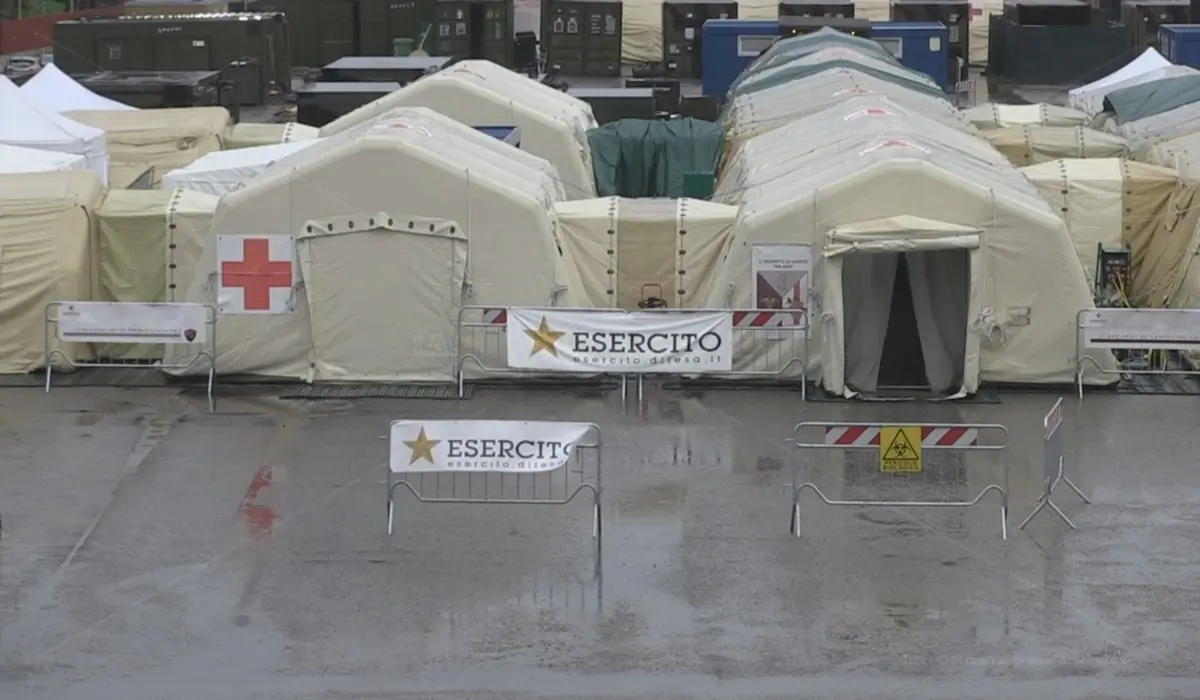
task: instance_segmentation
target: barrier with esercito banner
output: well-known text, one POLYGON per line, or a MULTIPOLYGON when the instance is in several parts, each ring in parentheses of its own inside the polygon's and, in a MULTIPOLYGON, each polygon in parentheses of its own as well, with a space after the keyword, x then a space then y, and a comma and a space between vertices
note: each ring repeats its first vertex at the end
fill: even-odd
POLYGON ((1089 367, 1103 374, 1122 376, 1176 376, 1199 377, 1200 371, 1189 369, 1172 369, 1167 366, 1168 352, 1200 352, 1200 309, 1185 309, 1095 308, 1077 312, 1075 364, 1078 396, 1082 401, 1085 369, 1089 367), (1087 354, 1088 350, 1107 350, 1117 355, 1121 366, 1117 369, 1105 369, 1092 357, 1087 354))
POLYGON ((396 490, 403 487, 421 504, 566 506, 586 491, 592 495, 592 530, 597 558, 602 548, 602 441, 599 427, 594 423, 546 421, 434 420, 396 420, 390 426, 387 477, 387 534, 392 535, 396 516, 396 490))
POLYGON ((1008 430, 1004 425, 953 423, 898 424, 805 421, 795 425, 792 435, 793 470, 790 530, 798 538, 801 534, 800 496, 805 490, 814 492, 826 505, 852 507, 888 507, 969 508, 979 504, 990 492, 997 492, 1000 500, 1000 530, 1002 539, 1007 539, 1010 463, 1008 430), (794 453, 816 451, 859 452, 872 454, 879 473, 887 475, 895 482, 908 483, 919 481, 931 472, 932 465, 926 463, 930 453, 992 453, 1000 462, 1002 477, 983 486, 973 498, 951 499, 901 498, 855 499, 831 498, 811 480, 801 480, 802 459, 794 453), (804 434, 820 431, 820 440, 804 434))
POLYGON ((62 301, 46 305, 44 326, 44 360, 46 368, 45 391, 51 390, 55 357, 71 368, 119 368, 142 367, 158 369, 186 370, 205 359, 208 363, 206 392, 210 411, 215 411, 216 352, 216 309, 211 305, 195 303, 174 303, 62 301), (65 344, 87 344, 99 347, 121 345, 186 346, 189 350, 177 361, 158 360, 150 363, 101 357, 92 352, 84 355, 95 359, 82 360, 63 350, 65 344))
POLYGON ((795 381, 805 391, 809 352, 807 313, 793 310, 681 309, 646 309, 632 312, 619 309, 571 309, 552 307, 469 307, 459 311, 456 335, 456 371, 460 397, 464 396, 469 370, 486 377, 557 376, 584 378, 605 375, 620 376, 623 400, 627 395, 627 378, 636 374, 640 397, 644 375, 668 375, 717 378, 728 381, 795 381))
POLYGON ((1064 463, 1065 443, 1065 432, 1062 428, 1064 417, 1063 399, 1060 397, 1043 419, 1043 488, 1035 508, 1018 527, 1023 530, 1039 512, 1048 507, 1055 513, 1072 529, 1076 529, 1075 525, 1059 507, 1052 500, 1054 490, 1059 483, 1064 483, 1071 489, 1087 504, 1092 503, 1077 486, 1066 476, 1064 463))

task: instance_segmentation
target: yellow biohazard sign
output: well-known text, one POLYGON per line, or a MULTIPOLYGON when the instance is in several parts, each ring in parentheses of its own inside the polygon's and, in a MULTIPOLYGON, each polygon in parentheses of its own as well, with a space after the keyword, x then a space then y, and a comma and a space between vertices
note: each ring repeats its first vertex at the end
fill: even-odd
POLYGON ((922 472, 922 442, 920 426, 882 426, 880 430, 880 471, 885 472, 922 472))

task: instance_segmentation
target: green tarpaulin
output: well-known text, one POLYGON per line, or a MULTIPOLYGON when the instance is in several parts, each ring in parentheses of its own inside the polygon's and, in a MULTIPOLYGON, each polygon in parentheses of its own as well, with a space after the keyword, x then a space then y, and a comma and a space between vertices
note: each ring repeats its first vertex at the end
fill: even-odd
POLYGON ((724 132, 720 125, 693 118, 672 120, 653 120, 625 119, 609 123, 588 132, 598 197, 662 197, 679 198, 685 196, 684 177, 686 173, 714 172, 721 150, 724 132))
POLYGON ((1117 124, 1124 124, 1149 117, 1200 101, 1200 75, 1188 75, 1164 79, 1113 91, 1105 97, 1103 105, 1104 111, 1114 114, 1117 124))

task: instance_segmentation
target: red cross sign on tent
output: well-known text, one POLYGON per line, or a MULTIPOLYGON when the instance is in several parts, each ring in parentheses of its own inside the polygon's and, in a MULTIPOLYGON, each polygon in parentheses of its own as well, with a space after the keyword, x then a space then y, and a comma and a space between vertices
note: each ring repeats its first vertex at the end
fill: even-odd
POLYGON ((222 314, 286 314, 294 311, 293 293, 299 281, 295 237, 284 235, 218 235, 218 307, 222 314))

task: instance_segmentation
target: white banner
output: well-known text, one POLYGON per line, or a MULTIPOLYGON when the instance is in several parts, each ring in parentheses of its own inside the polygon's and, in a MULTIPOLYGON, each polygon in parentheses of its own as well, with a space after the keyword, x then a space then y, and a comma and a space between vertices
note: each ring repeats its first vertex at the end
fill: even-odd
POLYGON ((665 313, 638 312, 625 314, 571 310, 546 310, 510 308, 507 315, 507 354, 509 367, 549 371, 582 372, 689 374, 732 370, 732 312, 665 313))
POLYGON ((478 472, 546 472, 560 468, 568 462, 574 450, 590 431, 591 425, 586 423, 506 421, 430 421, 398 420, 391 423, 390 440, 390 469, 394 472, 430 472, 453 471, 478 472))
POLYGON ((1085 347, 1100 349, 1161 350, 1194 351, 1200 349, 1200 309, 1151 309, 1099 308, 1080 312, 1079 321, 1085 347))
POLYGON ((203 344, 208 341, 209 310, 205 305, 192 303, 80 302, 60 302, 57 325, 59 339, 65 342, 106 343, 203 344))

